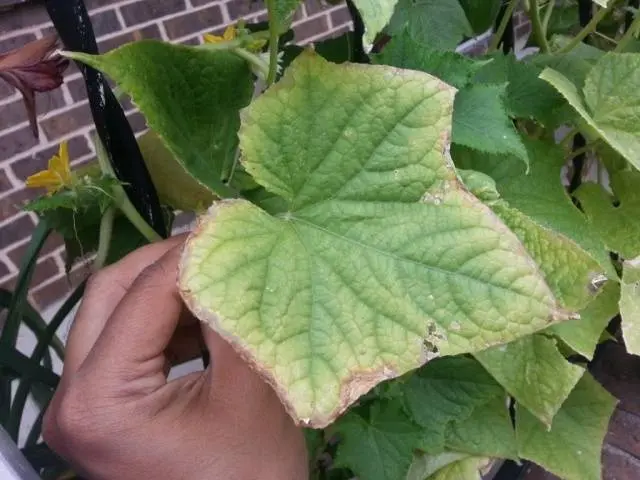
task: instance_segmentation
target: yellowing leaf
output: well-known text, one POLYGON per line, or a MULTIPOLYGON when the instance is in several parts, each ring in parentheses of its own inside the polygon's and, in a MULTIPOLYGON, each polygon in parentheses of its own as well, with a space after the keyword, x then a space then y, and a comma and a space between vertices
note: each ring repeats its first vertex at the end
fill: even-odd
POLYGON ((179 283, 185 301, 194 313, 222 335, 272 384, 291 415, 300 423, 316 427, 328 425, 355 400, 383 380, 399 376, 434 357, 476 351, 525 336, 569 316, 557 304, 541 274, 514 234, 484 205, 462 187, 446 154, 454 90, 428 74, 382 66, 328 63, 309 51, 297 58, 280 81, 243 112, 240 138, 244 168, 265 188, 283 198, 285 210, 275 216, 244 200, 216 202, 185 245, 179 283))

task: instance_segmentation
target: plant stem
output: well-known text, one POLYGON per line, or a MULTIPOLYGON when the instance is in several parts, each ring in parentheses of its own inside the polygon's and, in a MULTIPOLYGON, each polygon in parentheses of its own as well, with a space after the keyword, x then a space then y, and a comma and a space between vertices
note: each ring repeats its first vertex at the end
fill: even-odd
POLYGON ((556 0, 549 0, 546 8, 544 17, 542 23, 543 32, 545 37, 547 36, 549 23, 554 9, 556 0))
POLYGON ((114 187, 115 204, 127 218, 150 243, 161 241, 162 237, 147 223, 127 197, 126 193, 120 185, 114 187))
MULTIPOLYGON (((585 163, 585 152, 581 152, 573 155, 572 161, 573 173, 567 190, 571 194, 581 185, 585 163)), ((584 149, 587 146, 585 138, 580 134, 576 134, 573 140, 572 150, 576 151, 584 149)), ((579 202, 578 204, 575 206, 579 206, 579 202)))
POLYGON ((268 72, 266 79, 266 86, 268 87, 274 83, 277 71, 278 53, 278 27, 274 13, 276 0, 266 0, 266 4, 268 9, 269 33, 270 33, 269 40, 269 48, 270 58, 268 72))
POLYGON ((618 43, 617 47, 614 50, 614 52, 623 52, 630 42, 633 40, 640 29, 640 13, 638 13, 633 21, 623 36, 618 43))
POLYGON ((98 271, 105 265, 109 251, 112 236, 115 213, 115 207, 109 207, 104 213, 101 219, 99 233, 99 241, 95 259, 94 259, 92 267, 94 271, 98 271))
MULTIPOLYGON (((122 186, 118 184, 113 187, 112 191, 115 206, 118 207, 127 218, 150 243, 162 240, 162 238, 146 221, 131 202, 122 186)), ((103 146, 99 138, 95 137, 94 142, 96 149, 96 154, 97 160, 103 174, 116 178, 115 174, 109 161, 103 146)))
POLYGON ((260 71, 265 78, 269 78, 268 77, 270 70, 270 66, 265 62, 258 56, 250 52, 243 48, 235 48, 230 50, 245 60, 246 60, 260 70, 260 71))
POLYGON ((614 44, 615 45, 617 45, 618 42, 614 39, 600 32, 596 31, 594 31, 593 34, 598 36, 614 44))
POLYGON ((592 142, 584 146, 572 151, 566 160, 570 160, 576 157, 576 156, 584 154, 593 149, 597 141, 596 142, 592 142))
POLYGON ((235 153, 233 162, 231 167, 229 176, 227 182, 227 184, 231 185, 231 182, 236 170, 238 162, 239 162, 240 154, 240 149, 238 146, 235 153))
POLYGON ((511 0, 508 6, 496 31, 488 48, 488 53, 491 53, 497 49, 503 36, 515 9, 517 4, 519 3, 519 0, 511 0))
POLYGON ((579 132, 578 128, 572 128, 567 134, 559 143, 559 145, 565 148, 570 148, 572 144, 573 139, 578 132, 579 132))
POLYGON ((538 3, 538 0, 529 0, 529 9, 528 13, 531 20, 533 34, 539 46, 542 53, 547 53, 550 49, 546 36, 545 29, 541 21, 538 3))
POLYGON ((568 43, 557 52, 559 54, 563 54, 569 52, 579 45, 587 36, 595 31, 597 26, 602 19, 608 14, 612 7, 616 2, 613 0, 611 4, 606 8, 602 8, 597 12, 586 26, 568 43))

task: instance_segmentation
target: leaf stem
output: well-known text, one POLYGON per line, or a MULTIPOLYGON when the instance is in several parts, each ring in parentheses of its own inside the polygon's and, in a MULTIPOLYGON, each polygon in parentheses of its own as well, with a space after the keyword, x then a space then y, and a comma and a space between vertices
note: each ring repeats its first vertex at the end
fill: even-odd
MULTIPOLYGON (((150 243, 162 240, 162 238, 146 221, 140 214, 131 202, 122 186, 118 184, 113 186, 112 191, 115 206, 118 207, 127 218, 150 243)), ((94 142, 96 149, 96 156, 100 167, 103 174, 116 178, 103 146, 99 138, 95 137, 94 142)))
POLYGON ((623 52, 630 42, 633 40, 640 29, 640 13, 638 13, 633 21, 623 36, 614 50, 614 52, 623 52))
POLYGON ((571 148, 572 142, 574 137, 579 133, 579 128, 575 127, 568 132, 558 144, 564 148, 571 148))
POLYGON ((268 78, 270 70, 270 66, 258 56, 250 52, 243 48, 238 47, 230 50, 253 65, 260 71, 264 78, 268 78))
POLYGON ((497 49, 503 36, 515 9, 517 4, 519 3, 519 0, 511 0, 505 11, 500 23, 492 38, 492 40, 488 48, 488 53, 491 53, 497 49))
POLYGON ((538 0, 529 0, 529 8, 528 12, 531 20, 533 34, 539 46, 542 53, 546 53, 550 51, 550 47, 546 38, 546 34, 545 29, 541 21, 538 0))
POLYGON ((115 200, 115 204, 140 233, 151 243, 162 240, 162 238, 145 220, 130 201, 121 185, 113 186, 115 200))
POLYGON ((587 36, 595 31, 598 24, 609 12, 612 7, 617 1, 613 0, 611 4, 607 8, 602 8, 596 13, 585 27, 569 42, 563 47, 556 52, 559 54, 568 53, 580 44, 587 36))
POLYGON ((231 185, 232 180, 235 173, 240 156, 240 148, 238 147, 234 155, 234 159, 230 170, 229 176, 227 180, 227 184, 231 185))
POLYGON ((609 42, 614 43, 612 44, 617 45, 618 42, 614 39, 596 30, 596 31, 593 32, 593 34, 598 36, 609 42))
POLYGON ((546 37, 548 33, 548 28, 552 14, 553 11, 555 6, 556 0, 548 0, 544 16, 542 23, 543 32, 546 39, 546 37))
POLYGON ((590 143, 584 146, 572 151, 568 157, 567 156, 567 160, 570 160, 582 154, 584 154, 593 149, 596 144, 597 144, 597 140, 595 141, 590 143))
POLYGON ((92 267, 94 271, 98 271, 105 265, 109 251, 112 236, 114 219, 115 217, 115 207, 109 207, 104 213, 101 219, 99 233, 99 241, 95 259, 94 259, 92 267))
POLYGON ((266 0, 267 10, 268 8, 269 32, 269 51, 270 57, 268 70, 268 74, 266 78, 266 86, 268 87, 274 83, 276 77, 278 60, 278 41, 279 37, 278 32, 278 27, 274 13, 276 8, 275 4, 277 0, 266 0))

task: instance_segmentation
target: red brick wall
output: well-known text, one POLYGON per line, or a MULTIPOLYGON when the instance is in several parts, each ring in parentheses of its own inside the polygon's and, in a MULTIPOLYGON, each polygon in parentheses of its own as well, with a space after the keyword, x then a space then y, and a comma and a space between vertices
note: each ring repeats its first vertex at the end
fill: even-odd
MULTIPOLYGON (((0 80, 0 287, 13 289, 22 255, 37 219, 34 215, 21 211, 21 205, 40 192, 24 189, 24 178, 44 168, 61 140, 68 140, 73 165, 85 162, 95 156, 90 139, 93 129, 83 81, 77 69, 72 66, 67 71, 63 88, 37 96, 37 108, 41 130, 40 139, 35 139, 30 131, 19 94, 0 80)), ((196 44, 202 42, 202 33, 222 31, 225 26, 241 17, 251 21, 267 18, 263 3, 246 0, 84 0, 90 12, 100 50, 104 52, 135 39, 155 38, 178 43, 196 44)), ((67 279, 63 266, 63 248, 59 238, 50 238, 37 265, 31 289, 32 300, 41 310, 59 299, 88 272, 80 267, 67 279)), ((0 11, 0 53, 14 48, 54 31, 42 3, 28 3, 11 10, 0 11)), ((318 0, 307 0, 297 13, 293 26, 297 43, 306 43, 328 36, 333 36, 350 28, 350 19, 345 6, 329 6, 318 0)), ((143 116, 130 103, 125 102, 126 113, 135 131, 140 134, 146 128, 143 116)))

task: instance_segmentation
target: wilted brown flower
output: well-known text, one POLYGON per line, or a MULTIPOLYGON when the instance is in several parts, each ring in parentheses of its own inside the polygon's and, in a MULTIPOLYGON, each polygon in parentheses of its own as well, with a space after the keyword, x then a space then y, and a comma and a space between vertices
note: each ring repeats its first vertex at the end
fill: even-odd
POLYGON ((20 91, 23 97, 28 116, 34 136, 38 137, 38 127, 35 108, 35 92, 43 92, 52 90, 60 86, 63 81, 63 73, 69 63, 68 59, 54 53, 57 45, 57 37, 53 35, 31 42, 19 48, 0 55, 0 77, 20 91))

